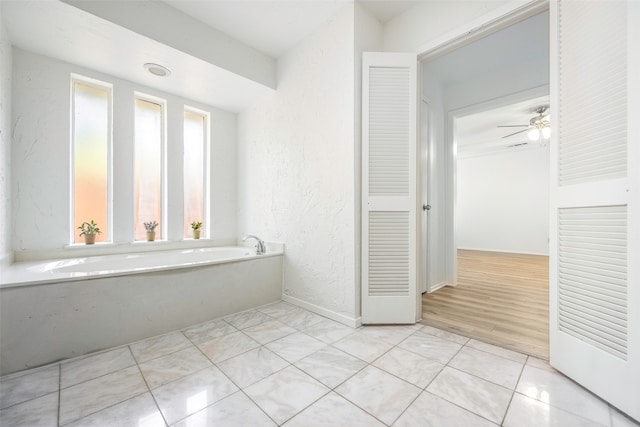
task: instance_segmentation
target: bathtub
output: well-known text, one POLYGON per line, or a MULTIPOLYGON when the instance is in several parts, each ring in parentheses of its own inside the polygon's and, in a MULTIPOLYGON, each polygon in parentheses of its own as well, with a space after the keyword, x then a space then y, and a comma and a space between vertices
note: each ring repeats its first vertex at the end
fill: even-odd
MULTIPOLYGON (((207 265, 241 261, 258 257, 253 249, 246 247, 208 247, 203 248, 180 250, 169 250, 139 253, 108 255, 17 263, 3 270, 0 274, 0 287, 24 286, 34 284, 50 283, 65 280, 86 279, 90 277, 102 277, 133 274, 154 271, 188 268, 200 265, 207 265)), ((272 245, 274 249, 261 257, 277 256, 282 253, 281 245, 272 245)))
POLYGON ((243 247, 224 247, 161 251, 17 263, 2 269, 0 276, 0 374, 5 374, 100 350, 125 344, 277 301, 282 298, 282 275, 283 249, 281 245, 269 245, 266 255, 256 255, 254 249, 243 247))

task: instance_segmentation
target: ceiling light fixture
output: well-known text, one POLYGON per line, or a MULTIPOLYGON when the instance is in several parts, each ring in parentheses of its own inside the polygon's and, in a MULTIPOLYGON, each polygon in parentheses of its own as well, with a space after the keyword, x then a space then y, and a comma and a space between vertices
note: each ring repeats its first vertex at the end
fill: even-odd
POLYGON ((171 71, 167 68, 161 65, 154 63, 144 63, 144 68, 150 73, 156 76, 163 77, 165 77, 171 75, 171 71))
POLYGON ((502 138, 508 138, 522 133, 527 132, 527 137, 532 141, 539 141, 542 146, 546 146, 547 141, 550 139, 551 132, 550 125, 549 105, 541 105, 543 106, 536 107, 534 111, 537 115, 530 119, 529 124, 521 124, 499 125, 496 127, 501 128, 514 128, 521 127, 526 129, 523 129, 504 136, 502 138))
POLYGON ((543 115, 548 110, 548 106, 540 106, 535 111, 538 115, 530 120, 529 130, 527 134, 528 138, 533 141, 539 140, 542 144, 546 144, 545 140, 549 140, 551 132, 549 118, 549 114, 543 115))

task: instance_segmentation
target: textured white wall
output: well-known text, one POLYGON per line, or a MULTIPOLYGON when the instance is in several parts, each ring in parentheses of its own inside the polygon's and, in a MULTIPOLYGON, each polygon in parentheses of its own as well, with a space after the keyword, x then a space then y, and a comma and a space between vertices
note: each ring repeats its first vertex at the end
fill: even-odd
POLYGON ((456 240, 458 248, 548 255, 548 220, 549 168, 548 149, 537 148, 535 149, 513 149, 497 154, 457 159, 457 172, 456 240))
MULTIPOLYGON (((168 163, 169 172, 178 177, 182 170, 182 151, 179 145, 171 142, 181 139, 183 110, 185 104, 211 112, 212 174, 211 183, 212 233, 215 238, 232 242, 236 239, 236 115, 192 102, 93 71, 14 48, 13 65, 13 109, 12 120, 15 129, 12 148, 12 202, 14 222, 13 249, 17 251, 39 251, 60 249, 69 242, 70 120, 70 73, 75 73, 114 84, 114 125, 113 158, 116 165, 114 176, 114 241, 131 242, 133 234, 133 147, 133 98, 135 90, 166 99, 168 107, 167 113, 169 146, 168 163)), ((169 215, 181 217, 183 198, 182 181, 173 179, 168 183, 169 215)), ((169 239, 182 239, 182 223, 170 221, 169 239)))
POLYGON ((284 281, 284 294, 351 319, 355 318, 355 210, 354 165, 355 161, 354 134, 354 7, 349 4, 321 28, 278 60, 278 90, 274 95, 239 114, 238 152, 239 172, 239 217, 238 234, 255 234, 266 240, 285 242, 284 281))
POLYGON ((11 114, 12 54, 12 47, 2 20, 2 4, 0 4, 0 266, 12 262, 11 234, 12 224, 10 201, 11 193, 11 125, 11 114))

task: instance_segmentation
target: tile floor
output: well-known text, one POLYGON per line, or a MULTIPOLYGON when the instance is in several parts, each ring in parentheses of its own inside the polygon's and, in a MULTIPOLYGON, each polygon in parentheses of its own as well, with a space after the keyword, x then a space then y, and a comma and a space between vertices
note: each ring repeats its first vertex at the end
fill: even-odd
POLYGON ((111 350, 0 378, 0 425, 5 426, 275 426, 451 426, 598 426, 625 427, 638 425, 607 404, 552 369, 544 361, 427 326, 374 326, 352 329, 284 302, 280 302, 111 350))

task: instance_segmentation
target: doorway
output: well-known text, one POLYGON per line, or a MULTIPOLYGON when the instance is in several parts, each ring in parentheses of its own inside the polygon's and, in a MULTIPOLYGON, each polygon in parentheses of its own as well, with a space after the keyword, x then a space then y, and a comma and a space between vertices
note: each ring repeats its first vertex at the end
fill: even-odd
MULTIPOLYGON (((514 137, 501 138, 522 128, 496 136, 497 126, 528 123, 538 105, 549 105, 549 89, 548 12, 544 11, 461 47, 422 63, 422 95, 429 100, 427 121, 423 118, 423 126, 428 126, 428 131, 423 131, 423 149, 427 150, 428 166, 421 183, 427 190, 424 239, 426 248, 422 318, 425 323, 548 359, 548 222, 542 234, 531 229, 527 213, 531 209, 511 203, 521 212, 509 212, 509 196, 496 184, 507 183, 517 192, 518 180, 513 171, 522 172, 523 166, 531 166, 531 159, 545 157, 539 146, 527 142, 526 134, 514 137), (498 231, 505 222, 530 232, 536 242, 516 242, 528 238, 498 231), (504 171, 499 165, 511 167, 513 172, 504 171)), ((546 219, 548 208, 548 192, 539 210, 546 219)), ((537 171, 538 175, 548 177, 548 157, 545 168, 537 171)))

